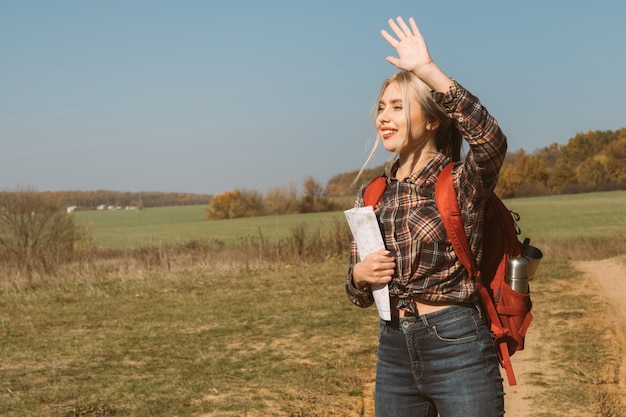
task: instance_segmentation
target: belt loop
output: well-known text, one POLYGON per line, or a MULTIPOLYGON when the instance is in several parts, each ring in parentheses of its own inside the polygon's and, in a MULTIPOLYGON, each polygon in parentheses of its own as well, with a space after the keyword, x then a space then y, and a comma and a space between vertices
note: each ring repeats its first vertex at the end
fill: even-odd
POLYGON ((480 302, 476 302, 475 301, 474 306, 478 312, 480 318, 482 318, 483 314, 483 311, 480 302))
POLYGON ((392 317, 392 320, 388 321, 381 319, 380 321, 384 327, 383 331, 384 330, 385 334, 389 333, 390 329, 394 330, 398 330, 400 329, 399 325, 399 321, 397 317, 392 317))

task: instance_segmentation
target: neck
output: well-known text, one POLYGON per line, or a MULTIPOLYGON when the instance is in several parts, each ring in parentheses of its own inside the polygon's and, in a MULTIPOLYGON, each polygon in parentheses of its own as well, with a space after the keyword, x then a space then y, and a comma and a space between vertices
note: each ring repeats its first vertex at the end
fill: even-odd
POLYGON ((412 174, 418 174, 438 153, 437 149, 427 147, 417 154, 412 154, 404 157, 400 157, 398 168, 395 176, 398 180, 402 180, 408 177, 412 174))

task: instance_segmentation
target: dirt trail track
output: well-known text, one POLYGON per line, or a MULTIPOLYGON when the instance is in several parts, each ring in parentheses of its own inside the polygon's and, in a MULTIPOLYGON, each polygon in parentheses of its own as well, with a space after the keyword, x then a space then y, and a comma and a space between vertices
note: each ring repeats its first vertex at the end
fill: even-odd
MULTIPOLYGON (((582 272, 583 276, 580 282, 586 289, 587 293, 596 293, 605 299, 611 307, 615 323, 619 323, 617 337, 622 341, 626 341, 626 266, 615 259, 581 262, 574 263, 574 267, 582 272)), ((518 385, 510 387, 505 383, 505 390, 507 394, 505 398, 506 412, 506 417, 528 417, 538 412, 533 405, 533 397, 538 394, 538 390, 545 389, 532 384, 533 371, 550 369, 554 365, 549 363, 548 358, 542 358, 538 355, 533 354, 533 343, 528 343, 523 352, 516 354, 512 360, 517 379, 518 385)), ((619 373, 622 379, 621 387, 626 393, 626 382, 624 378, 625 370, 621 369, 619 373)), ((535 338, 531 327, 528 335, 531 341, 535 338)), ((545 339, 540 335, 536 335, 542 343, 545 339)))

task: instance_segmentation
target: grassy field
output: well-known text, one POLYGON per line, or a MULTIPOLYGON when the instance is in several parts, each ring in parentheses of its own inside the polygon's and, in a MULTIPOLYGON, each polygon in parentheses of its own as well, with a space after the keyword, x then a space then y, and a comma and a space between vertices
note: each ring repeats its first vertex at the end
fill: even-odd
MULTIPOLYGON (((244 238, 263 236, 268 239, 280 239, 290 236, 293 228, 300 224, 307 224, 310 229, 331 229, 346 221, 342 212, 318 213, 298 215, 272 216, 228 220, 208 221, 204 220, 205 205, 193 206, 151 208, 141 211, 85 211, 75 213, 77 223, 84 226, 91 224, 89 232, 96 240, 97 246, 105 248, 134 248, 162 244, 172 244, 195 240, 203 242, 218 241, 235 242, 244 238)), ((521 215, 520 226, 524 235, 532 236, 534 240, 564 240, 583 237, 604 238, 619 232, 626 233, 626 191, 517 199, 506 200, 508 207, 521 215)))
POLYGON ((626 234, 626 191, 615 191, 584 194, 528 198, 507 200, 506 202, 509 208, 519 213, 522 218, 520 224, 524 235, 534 236, 538 239, 547 241, 558 240, 578 239, 582 237, 595 238, 604 238, 613 236, 619 233, 626 234))
POLYGON ((204 216, 205 205, 186 206, 150 208, 140 211, 84 211, 75 213, 77 224, 87 228, 90 235, 94 237, 98 247, 124 249, 164 244, 177 244, 193 240, 201 242, 236 242, 248 237, 275 239, 282 239, 290 236, 293 228, 304 223, 311 229, 332 229, 339 222, 345 222, 343 212, 317 213, 296 215, 270 216, 225 220, 205 221, 204 216))
MULTIPOLYGON (((41 416, 146 416, 262 417, 362 416, 363 396, 374 377, 377 311, 357 309, 346 300, 343 288, 348 254, 342 253, 313 262, 295 258, 290 262, 244 257, 235 244, 231 254, 199 251, 166 251, 145 252, 158 258, 158 262, 145 262, 123 254, 119 258, 91 259, 80 265, 69 265, 55 277, 0 277, 0 415, 8 417, 41 416)), ((626 253, 626 192, 616 192, 507 201, 508 206, 522 214, 521 227, 546 254, 533 285, 535 316, 532 329, 557 345, 554 358, 576 366, 555 367, 563 376, 550 381, 538 377, 537 384, 545 384, 545 394, 537 397, 538 402, 564 404, 532 417, 594 416, 599 391, 608 385, 596 377, 597 369, 611 366, 616 359, 610 352, 610 328, 592 325, 604 317, 604 304, 596 298, 561 292, 578 279, 567 260, 602 256, 614 250, 626 253), (584 237, 593 237, 594 251, 590 251, 584 237), (563 312, 575 309, 572 321, 563 312)), ((316 215, 274 217, 218 222, 203 221, 203 207, 175 207, 134 212, 77 212, 80 222, 93 221, 92 233, 98 245, 113 248, 133 248, 156 244, 163 246, 190 240, 214 239, 232 242, 261 234, 268 240, 289 237, 300 224, 333 229, 343 217, 341 212, 316 215)))

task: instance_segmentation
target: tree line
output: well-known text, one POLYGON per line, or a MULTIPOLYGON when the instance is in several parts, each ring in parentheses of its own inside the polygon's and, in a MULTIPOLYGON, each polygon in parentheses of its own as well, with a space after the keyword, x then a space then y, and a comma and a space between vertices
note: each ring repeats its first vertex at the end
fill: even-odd
POLYGON ((501 172, 496 191, 503 198, 521 197, 556 194, 567 194, 596 191, 626 189, 626 127, 615 131, 592 131, 577 134, 564 145, 554 143, 546 147, 535 150, 531 155, 522 150, 508 154, 501 172))
MULTIPOLYGON (((576 193, 607 190, 626 189, 626 127, 615 131, 591 131, 577 134, 565 144, 554 143, 529 154, 523 149, 507 153, 495 191, 502 198, 526 197, 543 195, 576 193)), ((210 220, 265 215, 316 212, 345 209, 347 199, 354 197, 359 186, 368 182, 383 171, 383 165, 363 170, 359 183, 352 187, 359 170, 337 174, 323 187, 311 177, 306 178, 303 185, 304 192, 300 194, 294 183, 285 188, 273 187, 264 195, 255 190, 239 189, 215 195, 206 210, 205 217, 210 220)))
POLYGON ((201 205, 210 203, 212 195, 204 194, 187 193, 165 192, 129 192, 105 190, 98 190, 94 191, 44 191, 40 192, 46 199, 58 201, 62 207, 75 206, 80 210, 91 210, 99 207, 122 208, 133 207, 139 209, 151 207, 177 206, 184 205, 201 205))

